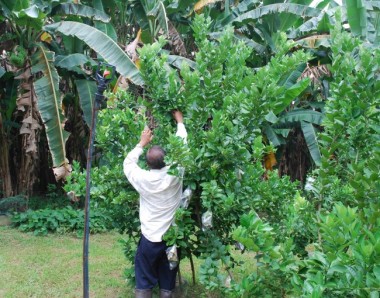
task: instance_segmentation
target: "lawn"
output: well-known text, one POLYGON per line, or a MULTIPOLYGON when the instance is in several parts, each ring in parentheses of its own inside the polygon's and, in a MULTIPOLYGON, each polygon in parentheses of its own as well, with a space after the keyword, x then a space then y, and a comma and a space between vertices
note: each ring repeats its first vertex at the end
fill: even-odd
MULTIPOLYGON (((8 227, 0 227, 0 297, 4 298, 25 297, 82 297, 82 248, 83 240, 74 236, 64 235, 35 236, 8 227)), ((90 236, 89 261, 90 297, 134 297, 133 288, 126 283, 123 277, 123 271, 128 265, 123 254, 122 244, 117 241, 123 237, 115 232, 90 236)), ((205 293, 200 286, 192 286, 191 281, 191 272, 189 262, 184 260, 181 265, 181 272, 184 279, 188 281, 187 285, 182 287, 182 297, 217 297, 205 293)))

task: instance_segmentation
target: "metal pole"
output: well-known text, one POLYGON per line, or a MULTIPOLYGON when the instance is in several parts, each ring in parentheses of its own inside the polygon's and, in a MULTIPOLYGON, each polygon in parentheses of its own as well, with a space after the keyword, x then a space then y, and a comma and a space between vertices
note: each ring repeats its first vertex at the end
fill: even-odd
POLYGON ((102 76, 99 71, 99 64, 96 74, 96 79, 98 83, 98 87, 97 91, 95 95, 95 100, 93 106, 92 115, 92 119, 90 131, 90 137, 89 142, 87 159, 86 176, 86 186, 85 209, 85 224, 84 228, 83 249, 83 298, 89 298, 89 282, 88 265, 89 243, 90 224, 89 220, 90 212, 90 195, 91 183, 90 176, 91 166, 93 151, 93 146, 95 138, 96 125, 97 117, 97 113, 99 109, 104 98, 103 94, 107 86, 111 79, 107 79, 102 76))

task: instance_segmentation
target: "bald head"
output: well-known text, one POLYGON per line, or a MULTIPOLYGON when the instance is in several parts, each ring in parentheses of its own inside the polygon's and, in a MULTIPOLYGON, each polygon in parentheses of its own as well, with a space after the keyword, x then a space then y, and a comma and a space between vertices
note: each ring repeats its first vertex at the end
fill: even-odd
POLYGON ((146 158, 148 166, 152 169, 160 169, 164 167, 165 167, 164 156, 165 158, 165 152, 162 147, 158 146, 153 146, 147 151, 146 158))

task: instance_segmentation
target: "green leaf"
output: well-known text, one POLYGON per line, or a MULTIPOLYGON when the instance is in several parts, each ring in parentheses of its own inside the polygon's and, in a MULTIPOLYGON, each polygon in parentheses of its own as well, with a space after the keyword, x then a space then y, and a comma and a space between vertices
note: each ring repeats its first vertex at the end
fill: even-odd
POLYGON ((2 2, 5 2, 10 9, 14 11, 17 11, 28 8, 29 6, 29 0, 15 0, 17 1, 11 0, 5 0, 2 2))
POLYGON ((320 33, 328 33, 330 32, 331 24, 330 20, 327 14, 328 13, 324 13, 322 18, 319 22, 317 28, 317 32, 320 33))
POLYGON ((310 122, 301 121, 301 128, 303 132, 305 140, 312 158, 316 165, 319 166, 321 165, 321 155, 318 144, 317 139, 317 138, 313 124, 309 123, 310 122))
POLYGON ((375 275, 377 280, 378 279, 380 282, 380 265, 376 265, 373 270, 373 271, 375 275))
MULTIPOLYGON (((9 18, 11 14, 13 9, 14 9, 15 1, 9 0, 0 0, 0 8, 2 11, 3 12, 2 15, 8 18, 9 18)), ((23 8, 18 9, 19 10, 23 8)))
POLYGON ((335 265, 330 267, 327 273, 328 275, 332 275, 334 272, 343 273, 343 274, 347 272, 346 267, 342 265, 335 265))
POLYGON ((301 64, 297 66, 297 68, 289 73, 286 73, 283 77, 279 84, 287 88, 289 88, 296 84, 298 79, 299 79, 306 67, 306 63, 301 63, 301 64))
POLYGON ((89 127, 91 127, 92 119, 92 115, 93 105, 95 98, 95 94, 97 90, 97 86, 95 81, 85 80, 76 80, 75 83, 76 84, 80 100, 80 104, 83 112, 86 123, 89 127))
POLYGON ((2 67, 0 67, 0 78, 6 73, 5 69, 2 67))
POLYGON ((62 3, 64 4, 57 5, 54 9, 52 13, 52 14, 56 14, 71 15, 80 16, 84 17, 91 18, 96 21, 101 21, 107 23, 112 19, 104 12, 104 11, 84 5, 80 4, 68 3, 62 3))
POLYGON ((61 55, 57 55, 55 59, 55 66, 71 70, 73 67, 78 66, 85 64, 89 62, 93 65, 93 66, 97 64, 91 59, 87 56, 83 54, 75 53, 77 54, 73 54, 65 56, 61 55))
POLYGON ((275 132, 275 131, 270 125, 266 124, 263 129, 266 136, 271 143, 276 147, 277 147, 285 143, 285 140, 275 132))
POLYGON ((143 85, 143 79, 142 79, 139 71, 134 63, 130 59, 124 51, 119 47, 115 41, 105 34, 97 29, 81 23, 70 21, 64 21, 62 22, 56 23, 44 27, 46 31, 58 31, 66 35, 72 35, 77 37, 86 43, 105 59, 109 64, 114 65, 119 73, 137 85, 143 85))
POLYGON ((282 13, 284 12, 293 14, 302 17, 315 17, 319 15, 320 11, 319 9, 310 7, 305 5, 289 3, 281 3, 279 4, 275 4, 265 5, 245 13, 234 19, 233 22, 242 23, 248 23, 254 20, 260 19, 264 16, 269 14, 282 13))
POLYGON ((300 109, 297 109, 290 111, 279 117, 278 123, 294 123, 302 121, 309 122, 320 126, 324 118, 324 114, 321 113, 317 111, 311 110, 300 109))
POLYGON ((63 129, 63 121, 64 119, 61 108, 61 97, 58 86, 59 80, 58 74, 52 63, 54 60, 54 52, 47 51, 42 44, 38 45, 38 50, 33 57, 33 61, 32 72, 35 74, 40 72, 44 73, 42 77, 34 82, 34 87, 37 97, 38 107, 45 126, 47 136, 54 167, 68 167, 68 162, 66 158, 65 144, 70 134, 63 129))
POLYGON ((193 61, 187 58, 176 55, 168 55, 167 60, 168 63, 179 69, 182 69, 182 63, 184 63, 188 64, 191 69, 195 69, 196 67, 196 63, 193 61))
POLYGON ((165 7, 162 1, 158 1, 154 8, 150 11, 146 12, 146 16, 150 19, 155 21, 156 19, 158 22, 159 26, 154 33, 154 37, 157 34, 160 28, 164 31, 164 33, 168 35, 169 31, 167 19, 165 7))
MULTIPOLYGON (((106 23, 98 21, 95 21, 94 23, 96 28, 104 33, 108 36, 112 38, 116 43, 118 39, 116 31, 114 27, 111 23, 106 23)), ((103 4, 101 0, 94 0, 93 2, 94 8, 102 12, 104 12, 103 4)))
POLYGON ((310 80, 311 79, 305 79, 301 81, 300 81, 292 86, 284 90, 283 94, 284 95, 280 97, 278 102, 276 103, 274 108, 272 109, 273 111, 276 115, 283 111, 286 107, 288 107, 291 102, 308 87, 310 80))
POLYGON ((350 26, 351 31, 353 34, 365 37, 367 34, 367 14, 365 6, 362 0, 344 0, 343 2, 345 5, 347 13, 347 19, 350 26))
POLYGON ((25 9, 23 9, 19 11, 13 11, 13 14, 17 17, 12 19, 14 20, 14 21, 17 25, 22 26, 26 26, 31 27, 37 30, 41 30, 44 20, 46 16, 36 5, 33 5, 25 9))
POLYGON ((306 33, 313 32, 324 33, 329 32, 331 24, 330 18, 328 14, 326 13, 321 13, 319 16, 311 18, 289 33, 288 36, 290 38, 294 38, 305 35, 306 33))
POLYGON ((278 117, 272 112, 274 111, 270 111, 265 117, 266 120, 271 123, 276 123, 278 121, 278 117))

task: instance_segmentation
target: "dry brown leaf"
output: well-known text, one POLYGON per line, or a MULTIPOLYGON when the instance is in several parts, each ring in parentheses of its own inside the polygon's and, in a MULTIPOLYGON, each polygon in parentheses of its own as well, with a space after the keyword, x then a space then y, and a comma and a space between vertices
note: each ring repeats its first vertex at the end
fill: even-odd
POLYGON ((31 76, 31 72, 30 67, 26 67, 25 71, 19 75, 14 78, 16 79, 28 80, 31 76))
POLYGON ((29 134, 33 131, 28 127, 23 125, 20 130, 19 134, 29 134))
POLYGON ((32 124, 33 123, 33 119, 32 116, 29 116, 21 121, 24 123, 32 124))
POLYGON ((137 52, 136 50, 139 42, 141 42, 141 29, 139 29, 139 30, 136 37, 130 44, 126 46, 125 52, 126 52, 133 62, 135 62, 138 57, 137 52))
POLYGON ((169 37, 172 43, 173 49, 175 54, 185 57, 187 56, 187 53, 185 45, 179 33, 176 29, 171 22, 168 23, 169 27, 169 37))
POLYGON ((21 110, 25 111, 25 107, 23 106, 31 106, 32 104, 30 93, 26 94, 25 94, 17 99, 17 104, 18 110, 21 110))
POLYGON ((32 152, 35 153, 37 152, 37 147, 35 143, 35 141, 31 141, 28 145, 28 147, 26 149, 26 153, 32 152))
POLYGON ((66 158, 66 163, 63 165, 59 167, 53 168, 53 170, 56 180, 58 181, 65 178, 66 177, 71 173, 72 169, 71 165, 69 164, 67 159, 66 158))

